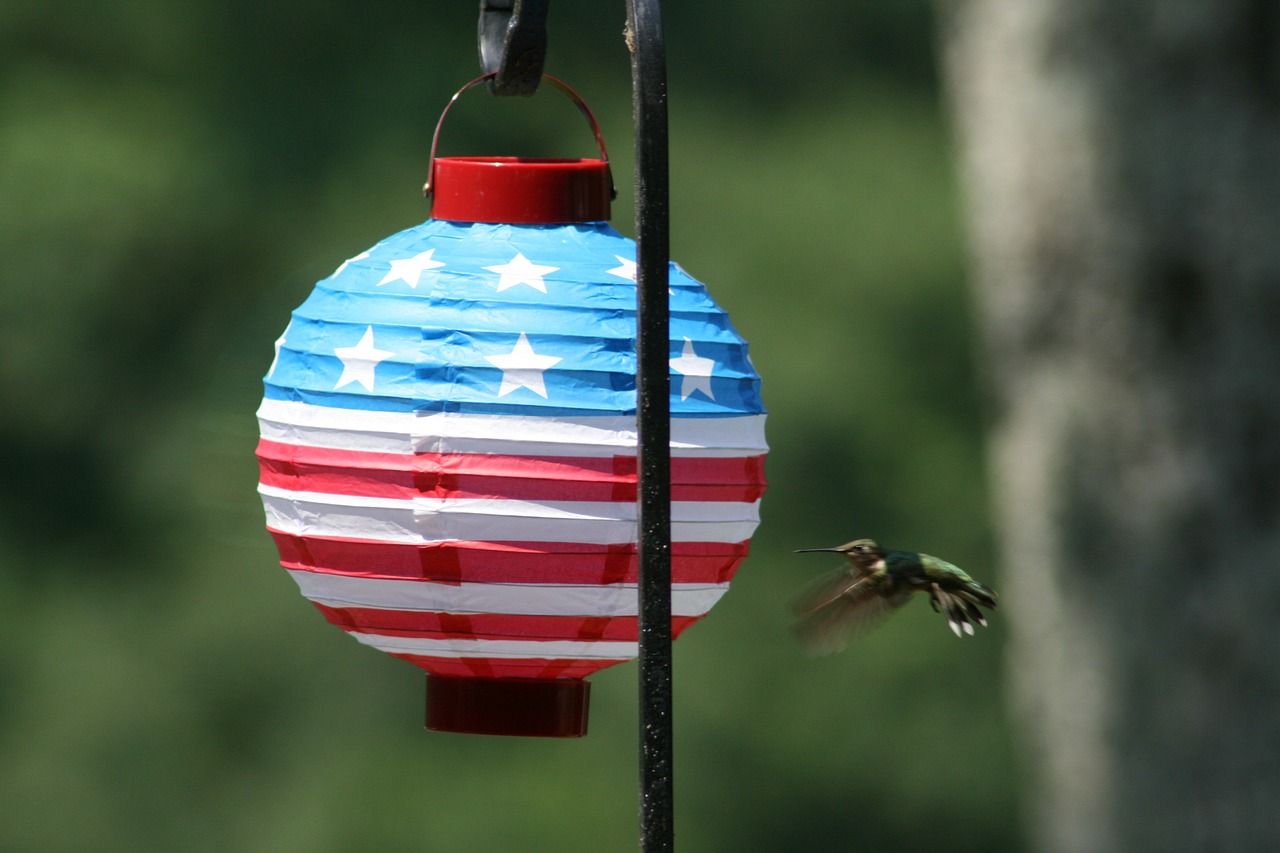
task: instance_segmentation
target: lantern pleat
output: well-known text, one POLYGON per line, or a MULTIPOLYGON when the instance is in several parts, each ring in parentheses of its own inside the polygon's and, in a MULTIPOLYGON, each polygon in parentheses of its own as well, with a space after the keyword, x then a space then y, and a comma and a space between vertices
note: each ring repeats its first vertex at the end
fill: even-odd
MULTIPOLYGON (((381 242, 342 265, 294 312, 267 377, 259 417, 260 494, 282 564, 326 620, 365 644, 415 664, 435 676, 501 679, 575 679, 637 656, 635 245, 602 222, 561 225, 464 224, 432 220, 381 242)), ((749 548, 764 488, 764 411, 745 343, 700 283, 671 265, 672 630, 678 636, 720 600, 749 548)))

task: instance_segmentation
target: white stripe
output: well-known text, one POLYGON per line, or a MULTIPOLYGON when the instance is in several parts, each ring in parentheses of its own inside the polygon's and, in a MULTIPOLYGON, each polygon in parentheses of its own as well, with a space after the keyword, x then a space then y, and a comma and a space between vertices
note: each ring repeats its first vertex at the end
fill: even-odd
MULTIPOLYGON (((414 543, 460 540, 571 542, 599 544, 634 543, 637 539, 637 506, 635 502, 539 502, 477 498, 429 498, 395 499, 296 491, 260 484, 258 488, 263 500, 268 528, 293 535, 355 538, 414 543)), ((672 542, 741 542, 750 539, 759 523, 759 502, 672 501, 672 542)))
POLYGON ((412 434, 408 428, 413 415, 367 410, 349 410, 264 398, 257 413, 262 438, 286 443, 343 449, 406 453, 413 453, 412 434))
MULTIPOLYGON (((377 609, 459 613, 477 613, 593 617, 638 616, 638 597, 636 584, 558 585, 476 583, 443 584, 426 581, 360 577, 299 570, 289 570, 304 596, 310 600, 332 607, 365 607, 377 609)), ((703 616, 729 590, 726 584, 672 584, 672 616, 703 616)))
POLYGON ((634 642, 602 641, 526 641, 470 639, 415 638, 349 632, 357 641, 388 653, 458 658, 478 657, 512 659, 543 658, 585 660, 626 660, 638 657, 638 644, 634 642))
MULTIPOLYGON (((428 412, 408 413, 345 409, 268 398, 263 400, 257 414, 262 438, 282 442, 339 449, 410 453, 444 452, 558 456, 609 456, 636 451, 637 439, 635 416, 553 417, 428 412)), ((760 455, 768 450, 764 435, 764 414, 716 418, 671 418, 671 448, 674 455, 696 457, 760 455)))

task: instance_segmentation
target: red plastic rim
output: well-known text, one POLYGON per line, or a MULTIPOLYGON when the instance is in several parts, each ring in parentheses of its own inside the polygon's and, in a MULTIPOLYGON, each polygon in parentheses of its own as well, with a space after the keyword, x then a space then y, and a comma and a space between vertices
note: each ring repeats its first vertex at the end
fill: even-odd
POLYGON ((608 162, 597 159, 566 159, 499 157, 439 157, 434 162, 432 218, 449 221, 522 224, 554 224, 609 220, 612 185, 608 162))
POLYGON ((582 737, 587 731, 590 683, 580 679, 504 679, 452 677, 427 674, 426 728, 433 731, 479 734, 542 737, 582 737))

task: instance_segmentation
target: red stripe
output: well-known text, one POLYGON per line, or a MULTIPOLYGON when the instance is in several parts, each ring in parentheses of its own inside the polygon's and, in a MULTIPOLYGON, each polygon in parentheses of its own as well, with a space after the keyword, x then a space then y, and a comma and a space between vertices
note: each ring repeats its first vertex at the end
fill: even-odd
MULTIPOLYGON (((416 497, 457 498, 485 497, 518 500, 634 501, 636 497, 636 456, 586 457, 531 457, 490 454, 436 453, 403 454, 346 450, 285 443, 261 439, 257 449, 261 483, 290 490, 405 499, 416 497)), ((755 502, 764 491, 764 455, 740 457, 672 457, 672 500, 681 501, 755 502)))
MULTIPOLYGON (((605 641, 637 641, 637 617, 569 617, 497 614, 459 614, 439 612, 393 610, 370 608, 338 608, 312 602, 330 623, 348 631, 391 636, 420 638, 509 639, 605 641)), ((672 636, 677 636, 701 617, 674 616, 672 620, 672 636)))
POLYGON ((463 658, 436 657, 395 653, 390 653, 395 657, 405 660, 432 674, 448 676, 491 678, 581 679, 607 667, 626 662, 626 660, 521 659, 463 658))
MULTIPOLYGON (((587 584, 637 583, 638 574, 635 544, 600 545, 578 543, 451 541, 419 544, 330 537, 305 537, 270 529, 285 568, 367 577, 424 580, 437 582, 587 584)), ((748 550, 748 543, 674 542, 671 546, 673 583, 729 583, 748 550)))

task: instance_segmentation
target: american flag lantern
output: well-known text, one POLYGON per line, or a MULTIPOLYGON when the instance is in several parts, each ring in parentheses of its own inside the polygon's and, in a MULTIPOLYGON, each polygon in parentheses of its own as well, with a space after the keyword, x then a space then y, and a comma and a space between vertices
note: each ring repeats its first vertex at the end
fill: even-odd
MULTIPOLYGON (((427 729, 470 733, 572 737, 586 734, 590 673, 637 657, 636 244, 608 225, 612 184, 605 147, 592 113, 568 86, 546 77, 575 100, 597 136, 600 159, 437 157, 431 157, 432 217, 350 258, 317 285, 278 339, 259 412, 260 496, 283 566, 323 616, 358 640, 427 671, 427 729)), ((702 285, 674 264, 670 268, 672 516, 672 635, 704 616, 726 591, 758 523, 765 450, 760 384, 743 340, 702 285)))

